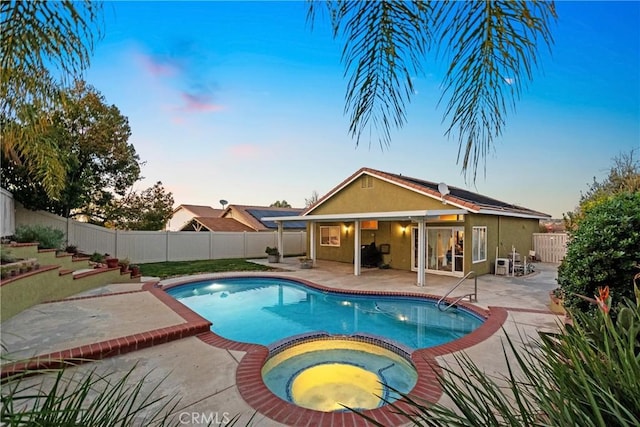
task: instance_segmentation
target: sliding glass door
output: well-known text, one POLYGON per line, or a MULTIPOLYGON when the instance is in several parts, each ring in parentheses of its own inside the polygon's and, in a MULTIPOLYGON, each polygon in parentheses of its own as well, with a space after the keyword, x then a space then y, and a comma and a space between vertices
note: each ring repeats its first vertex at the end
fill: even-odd
MULTIPOLYGON (((432 273, 441 274, 462 275, 464 270, 464 227, 427 227, 426 232, 426 267, 428 272, 432 273)), ((412 269, 417 271, 417 261, 418 245, 417 228, 413 228, 412 233, 412 269)))

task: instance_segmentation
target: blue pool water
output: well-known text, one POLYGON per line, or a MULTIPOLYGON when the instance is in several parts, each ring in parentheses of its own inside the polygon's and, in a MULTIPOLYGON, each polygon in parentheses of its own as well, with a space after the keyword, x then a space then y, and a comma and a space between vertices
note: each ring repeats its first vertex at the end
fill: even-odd
POLYGON ((459 338, 471 332, 483 323, 483 319, 466 310, 454 309, 442 312, 435 306, 435 302, 417 298, 342 294, 320 291, 291 280, 263 277, 242 277, 217 279, 192 283, 171 288, 166 291, 182 303, 213 323, 211 330, 221 336, 234 341, 267 345, 295 335, 319 331, 342 335, 361 333, 376 335, 402 344, 412 349, 436 346, 459 338))

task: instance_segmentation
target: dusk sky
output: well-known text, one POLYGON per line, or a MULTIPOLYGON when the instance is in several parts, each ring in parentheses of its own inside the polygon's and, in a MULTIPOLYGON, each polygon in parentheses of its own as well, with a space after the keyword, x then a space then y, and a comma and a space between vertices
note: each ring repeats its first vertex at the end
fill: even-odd
POLYGON ((456 161, 458 144, 444 135, 448 124, 442 122, 443 106, 438 107, 443 65, 425 61, 424 74, 414 76, 416 94, 407 110, 408 125, 393 134, 391 145, 382 151, 375 138, 370 146, 366 140, 357 147, 348 133, 348 119, 344 113, 344 99, 347 82, 340 59, 342 43, 333 40, 327 19, 317 21, 312 30, 306 20, 307 2, 109 2, 105 3, 105 37, 99 42, 85 79, 128 117, 132 132, 131 140, 142 160, 144 180, 136 186, 139 191, 159 180, 172 192, 176 203, 205 205, 220 208, 220 198, 232 204, 266 205, 285 198, 293 207, 302 207, 315 189, 321 196, 363 166, 465 188, 502 200, 544 212, 558 218, 575 207, 592 179, 605 177, 614 157, 640 147, 640 2, 557 2, 558 21, 552 26, 555 42, 551 54, 543 47, 539 69, 508 118, 505 131, 487 160, 485 174, 481 163, 476 182, 465 180, 456 161))

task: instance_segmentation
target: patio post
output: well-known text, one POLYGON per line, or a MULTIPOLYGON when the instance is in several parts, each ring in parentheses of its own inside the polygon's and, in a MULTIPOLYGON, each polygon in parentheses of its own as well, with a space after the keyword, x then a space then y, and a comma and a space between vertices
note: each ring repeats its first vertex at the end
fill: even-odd
POLYGON ((425 262, 426 258, 425 245, 425 219, 421 217, 418 221, 418 246, 417 279, 417 286, 421 287, 425 287, 425 262))
POLYGON ((308 256, 312 259, 313 264, 315 265, 316 261, 316 248, 315 225, 316 225, 315 221, 309 221, 309 252, 308 256))
POLYGON ((283 225, 282 221, 277 221, 278 228, 277 233, 277 244, 278 250, 280 254, 279 257, 278 262, 281 262, 284 257, 283 236, 283 225))
POLYGON ((354 223, 354 275, 358 277, 361 273, 361 239, 360 220, 355 220, 354 223))

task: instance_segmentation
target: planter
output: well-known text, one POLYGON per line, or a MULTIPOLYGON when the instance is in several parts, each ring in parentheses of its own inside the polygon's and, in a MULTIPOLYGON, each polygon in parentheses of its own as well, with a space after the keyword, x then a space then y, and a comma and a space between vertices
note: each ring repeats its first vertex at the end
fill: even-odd
POLYGON ((557 297, 554 291, 549 292, 550 300, 550 310, 555 313, 558 314, 566 314, 565 310, 563 306, 563 302, 562 298, 557 297))
POLYGON ((118 267, 118 262, 119 262, 118 258, 107 258, 106 261, 107 267, 110 268, 114 268, 118 267))
POLYGON ((268 255, 268 262, 271 263, 278 263, 280 259, 280 256, 278 255, 268 255))
POLYGON ((139 266, 135 265, 131 265, 133 266, 129 266, 129 268, 131 272, 131 276, 134 277, 139 276, 140 274, 140 270, 139 266))

